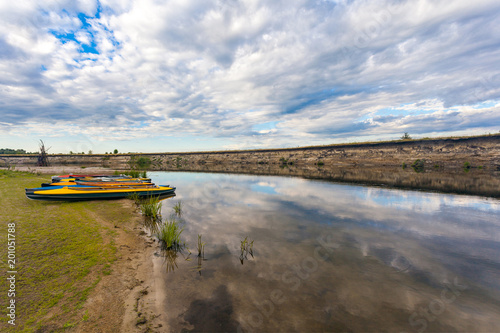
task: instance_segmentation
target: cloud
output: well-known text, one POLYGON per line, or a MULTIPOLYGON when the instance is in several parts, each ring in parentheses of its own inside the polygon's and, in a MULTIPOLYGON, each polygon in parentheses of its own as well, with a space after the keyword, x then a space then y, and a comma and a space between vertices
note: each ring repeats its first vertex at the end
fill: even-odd
POLYGON ((107 140, 127 136, 145 138, 174 134, 186 137, 226 137, 228 146, 248 147, 302 145, 361 138, 398 138, 403 130, 416 134, 461 131, 465 133, 491 131, 500 120, 496 103, 500 98, 500 69, 496 61, 500 56, 499 2, 483 0, 472 4, 466 1, 307 1, 222 1, 201 3, 191 0, 158 2, 150 1, 50 1, 41 5, 35 2, 25 2, 12 6, 0 5, 0 114, 2 122, 10 124, 10 134, 25 133, 29 123, 56 124, 62 128, 71 124, 72 133, 84 133, 107 140), (493 107, 474 109, 483 102, 491 102, 493 107), (262 129, 259 124, 274 123, 274 128, 262 129))

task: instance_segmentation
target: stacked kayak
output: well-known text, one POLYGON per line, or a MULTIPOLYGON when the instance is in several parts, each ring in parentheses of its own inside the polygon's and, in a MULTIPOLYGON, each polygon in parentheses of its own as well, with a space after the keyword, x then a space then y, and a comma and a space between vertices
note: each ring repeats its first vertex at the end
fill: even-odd
POLYGON ((131 183, 147 183, 152 184, 150 178, 133 178, 129 176, 123 175, 115 176, 117 175, 63 175, 61 176, 52 176, 52 183, 41 183, 42 187, 57 186, 69 186, 86 184, 96 182, 105 182, 105 184, 110 184, 114 183, 118 184, 131 183))
POLYGON ((134 178, 127 176, 87 175, 64 175, 62 176, 54 176, 51 183, 43 183, 42 187, 36 188, 25 189, 27 198, 38 200, 62 200, 69 201, 99 199, 114 199, 125 198, 132 195, 140 197, 161 196, 174 195, 175 188, 168 185, 156 185, 148 178, 134 178))

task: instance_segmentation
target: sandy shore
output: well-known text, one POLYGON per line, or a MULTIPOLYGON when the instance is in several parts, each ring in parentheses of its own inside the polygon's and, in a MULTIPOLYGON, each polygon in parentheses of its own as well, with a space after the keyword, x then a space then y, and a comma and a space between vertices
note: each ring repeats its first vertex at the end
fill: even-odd
POLYGON ((81 322, 72 332, 94 332, 168 332, 166 317, 159 308, 165 297, 165 289, 161 284, 161 267, 153 263, 154 254, 157 250, 158 243, 147 235, 142 224, 142 217, 131 200, 122 199, 124 211, 132 212, 130 222, 117 226, 111 221, 101 219, 97 214, 93 217, 105 227, 115 232, 113 239, 117 250, 117 259, 112 265, 110 275, 103 276, 89 296, 84 306, 81 310, 82 316, 88 316, 88 320, 81 322))

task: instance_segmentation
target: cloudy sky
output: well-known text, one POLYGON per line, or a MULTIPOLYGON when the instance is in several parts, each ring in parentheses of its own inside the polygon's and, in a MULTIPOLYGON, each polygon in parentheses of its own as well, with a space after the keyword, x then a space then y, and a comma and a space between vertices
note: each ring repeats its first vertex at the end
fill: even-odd
POLYGON ((244 148, 289 147, 319 144, 399 138, 405 131, 416 137, 497 133, 500 128, 500 2, 496 0, 412 0, 213 0, 142 0, 22 1, 0 0, 0 148, 38 150, 37 140, 43 139, 53 152, 88 151, 103 153, 117 148, 121 152, 189 151, 244 148))

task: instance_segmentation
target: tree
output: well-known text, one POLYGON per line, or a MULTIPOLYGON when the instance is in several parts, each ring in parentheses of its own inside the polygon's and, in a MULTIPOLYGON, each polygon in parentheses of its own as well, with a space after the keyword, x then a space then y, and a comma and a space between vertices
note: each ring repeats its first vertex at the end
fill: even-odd
POLYGON ((118 150, 116 149, 114 149, 113 154, 118 154, 118 150))
POLYGON ((404 140, 410 140, 412 139, 408 132, 405 132, 403 136, 401 136, 401 139, 404 140))

